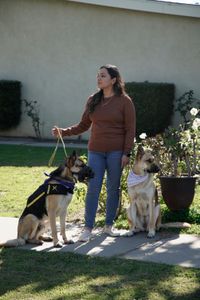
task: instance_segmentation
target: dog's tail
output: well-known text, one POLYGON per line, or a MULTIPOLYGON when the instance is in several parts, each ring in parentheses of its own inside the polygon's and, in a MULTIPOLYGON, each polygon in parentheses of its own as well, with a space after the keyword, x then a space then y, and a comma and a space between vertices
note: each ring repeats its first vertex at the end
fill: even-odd
POLYGON ((191 226, 189 223, 185 222, 168 222, 170 223, 165 223, 161 224, 161 226, 159 227, 164 228, 190 228, 191 226))
POLYGON ((3 242, 0 241, 0 248, 3 247, 7 247, 5 248, 10 247, 16 247, 25 245, 26 241, 25 240, 21 238, 16 238, 18 239, 14 239, 3 242))

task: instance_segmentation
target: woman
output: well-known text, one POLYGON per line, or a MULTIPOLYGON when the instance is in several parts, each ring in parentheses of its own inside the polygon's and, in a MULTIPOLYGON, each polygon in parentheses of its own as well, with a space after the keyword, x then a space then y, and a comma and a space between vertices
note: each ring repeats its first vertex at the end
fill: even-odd
POLYGON ((97 83, 99 90, 93 95, 89 97, 80 123, 67 128, 53 128, 52 132, 54 136, 58 136, 58 129, 63 136, 78 135, 86 131, 91 127, 91 134, 88 145, 88 164, 93 170, 95 174, 94 178, 90 180, 86 197, 85 212, 85 228, 78 240, 83 242, 89 241, 92 235, 92 230, 94 226, 99 197, 105 172, 107 172, 107 179, 106 183, 107 191, 106 216, 104 232, 112 236, 117 236, 112 228, 119 202, 119 191, 121 174, 122 170, 129 162, 130 153, 132 148, 135 135, 135 109, 132 101, 125 92, 123 82, 117 67, 112 65, 104 65, 99 70, 97 76, 97 83))

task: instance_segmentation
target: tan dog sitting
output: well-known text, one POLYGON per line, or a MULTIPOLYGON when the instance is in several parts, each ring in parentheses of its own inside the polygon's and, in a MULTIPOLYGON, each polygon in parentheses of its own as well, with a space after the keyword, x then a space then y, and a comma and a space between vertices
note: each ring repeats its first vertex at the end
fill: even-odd
POLYGON ((127 214, 130 228, 128 235, 131 236, 136 232, 143 231, 148 231, 148 237, 151 238, 155 236, 155 231, 159 229, 161 224, 161 215, 160 206, 158 202, 157 190, 153 181, 153 174, 158 172, 160 167, 155 163, 154 158, 150 150, 144 150, 142 146, 139 146, 138 149, 133 167, 128 177, 128 192, 130 199, 130 204, 127 210, 127 214))

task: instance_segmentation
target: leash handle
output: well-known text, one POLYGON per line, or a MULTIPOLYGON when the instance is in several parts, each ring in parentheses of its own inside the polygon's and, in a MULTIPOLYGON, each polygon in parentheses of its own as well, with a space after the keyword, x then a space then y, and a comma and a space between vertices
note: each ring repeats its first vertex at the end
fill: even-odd
POLYGON ((66 157, 67 157, 67 155, 64 142, 62 136, 60 132, 60 130, 56 125, 55 129, 56 128, 58 132, 58 136, 56 146, 50 158, 48 163, 48 167, 52 167, 51 166, 55 158, 58 147, 60 140, 61 140, 63 147, 64 152, 66 157))
POLYGON ((62 136, 60 132, 60 129, 58 127, 54 127, 58 130, 59 137, 62 143, 64 152, 67 159, 67 155, 64 141, 63 140, 62 136))

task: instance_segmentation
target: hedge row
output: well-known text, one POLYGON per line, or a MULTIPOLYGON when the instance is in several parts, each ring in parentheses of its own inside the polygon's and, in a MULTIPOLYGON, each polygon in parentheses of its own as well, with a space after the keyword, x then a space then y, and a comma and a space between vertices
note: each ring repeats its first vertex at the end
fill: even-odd
POLYGON ((17 126, 20 122, 21 110, 21 83, 18 81, 0 80, 0 129, 3 130, 7 130, 17 126))
MULTIPOLYGON (((136 113, 137 119, 136 123, 137 129, 137 136, 144 132, 149 136, 154 136, 155 134, 163 132, 170 124, 171 119, 173 112, 173 106, 174 100, 175 88, 174 84, 164 83, 153 83, 145 82, 141 83, 135 82, 129 82, 125 84, 126 91, 133 100, 136 108, 136 113)), ((6 130, 15 127, 19 124, 20 120, 21 112, 21 83, 18 81, 14 81, 0 80, 0 130, 6 130)))
POLYGON ((175 88, 174 84, 165 83, 135 82, 129 82, 125 84, 126 91, 133 100, 135 105, 136 111, 136 124, 137 136, 144 132, 149 136, 154 136, 159 133, 163 132, 170 124, 173 111, 173 106, 175 94, 175 88))

